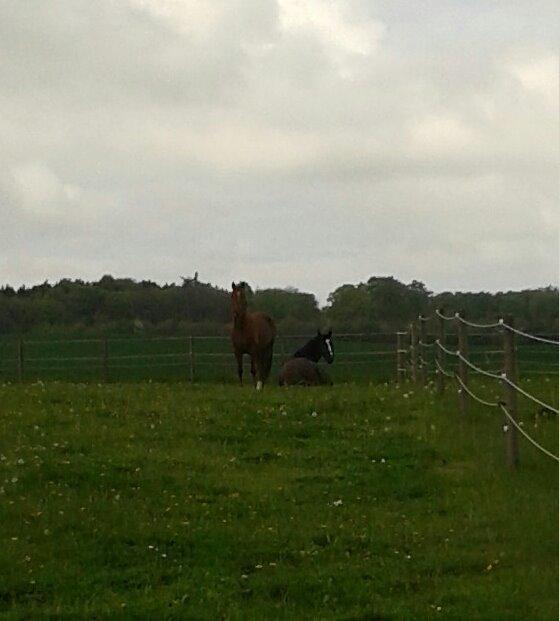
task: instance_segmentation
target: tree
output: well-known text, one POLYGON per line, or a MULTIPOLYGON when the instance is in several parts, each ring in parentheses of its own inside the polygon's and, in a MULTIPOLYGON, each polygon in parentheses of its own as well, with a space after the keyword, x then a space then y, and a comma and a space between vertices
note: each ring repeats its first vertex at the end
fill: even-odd
POLYGON ((371 314, 372 305, 370 291, 366 284, 361 283, 357 285, 346 284, 339 287, 327 297, 329 306, 325 309, 325 316, 335 330, 360 330, 375 329, 371 314))
MULTIPOLYGON (((181 284, 159 284, 146 280, 138 281, 106 275, 96 282, 63 279, 53 285, 47 281, 31 287, 23 286, 16 290, 7 284, 0 288, 0 333, 7 334, 38 330, 58 330, 63 334, 72 329, 98 331, 133 331, 134 322, 141 321, 148 331, 154 331, 223 334, 230 319, 229 291, 201 281, 196 273, 193 278, 184 278, 181 284)), ((489 323, 509 314, 514 316, 519 327, 534 332, 559 331, 559 290, 552 286, 534 289, 493 293, 485 292, 444 292, 433 296, 422 282, 415 280, 406 285, 393 277, 372 276, 365 282, 341 285, 329 295, 327 307, 320 311, 315 296, 292 288, 269 288, 254 292, 247 286, 248 307, 267 312, 276 319, 281 332, 308 332, 323 324, 329 324, 336 330, 364 332, 380 330, 390 332, 403 328, 420 313, 432 315, 435 308, 444 308, 447 312, 464 311, 470 320, 489 323)))
POLYGON ((277 321, 281 321, 288 318, 292 318, 302 322, 318 322, 320 315, 317 300, 313 294, 303 293, 294 288, 281 289, 279 288, 265 289, 256 291, 251 301, 251 307, 267 313, 277 321))

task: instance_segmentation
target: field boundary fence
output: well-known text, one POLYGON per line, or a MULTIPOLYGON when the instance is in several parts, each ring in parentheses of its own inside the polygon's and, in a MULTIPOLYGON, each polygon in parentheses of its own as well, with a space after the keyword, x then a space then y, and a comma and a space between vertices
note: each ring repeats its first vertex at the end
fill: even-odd
MULTIPOLYGON (((209 380, 237 381, 236 364, 228 336, 166 336, 116 337, 101 338, 53 339, 18 338, 0 340, 0 379, 18 381, 47 379, 113 381, 132 379, 175 379, 193 382, 209 380)), ((329 371, 335 378, 344 379, 376 377, 383 380, 391 380, 398 355, 395 350, 396 336, 389 332, 372 332, 368 333, 340 333, 334 335, 335 361, 329 371)), ((278 335, 274 351, 274 370, 314 335, 290 335, 278 335)))
MULTIPOLYGON (((405 377, 419 385, 425 386, 434 379, 436 394, 444 395, 448 385, 454 386, 458 397, 458 408, 462 416, 467 416, 471 401, 503 414, 503 430, 505 438, 505 458, 508 468, 515 469, 519 463, 518 439, 520 435, 534 446, 541 454, 559 462, 559 456, 541 445, 526 429, 520 418, 519 398, 528 400, 539 408, 538 414, 542 416, 559 416, 559 409, 521 386, 519 378, 519 351, 534 356, 531 346, 535 343, 551 348, 559 354, 559 340, 545 335, 532 334, 516 328, 513 317, 504 317, 495 322, 479 323, 467 320, 464 313, 457 312, 449 316, 442 310, 438 310, 430 317, 420 316, 410 324, 408 331, 398 333, 398 355, 397 378, 400 383, 405 377), (472 380, 472 376, 496 383, 499 389, 493 400, 485 398, 476 392, 476 382, 472 380), (481 338, 488 348, 472 347, 474 341, 481 338), (519 338, 528 344, 522 348, 517 347, 519 338), (484 355, 485 366, 474 358, 484 355), (409 343, 405 347, 406 336, 409 343)), ((558 371, 547 363, 544 369, 526 368, 526 376, 541 374, 558 375, 558 371)), ((533 362, 537 358, 526 359, 533 362)))

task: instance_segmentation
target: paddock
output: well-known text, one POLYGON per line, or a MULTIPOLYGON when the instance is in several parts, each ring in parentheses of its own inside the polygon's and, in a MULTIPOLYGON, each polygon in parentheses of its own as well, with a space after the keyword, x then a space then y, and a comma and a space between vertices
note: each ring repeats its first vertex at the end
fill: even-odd
MULTIPOLYGON (((436 397, 433 386, 419 391, 408 385, 349 385, 285 391, 271 386, 259 394, 249 387, 181 383, 75 384, 39 383, 0 385, 2 438, 0 442, 2 546, 0 554, 0 613, 7 619, 60 617, 245 618, 481 618, 553 618, 557 610, 556 516, 559 502, 556 491, 557 464, 543 458, 533 446, 523 446, 522 469, 513 476, 503 466, 501 417, 489 416, 482 406, 473 405, 468 418, 460 420, 454 393, 436 397)), ((551 449, 559 448, 556 423, 549 421, 530 431, 551 449)), ((546 399, 553 396, 553 385, 540 380, 537 389, 546 399)))

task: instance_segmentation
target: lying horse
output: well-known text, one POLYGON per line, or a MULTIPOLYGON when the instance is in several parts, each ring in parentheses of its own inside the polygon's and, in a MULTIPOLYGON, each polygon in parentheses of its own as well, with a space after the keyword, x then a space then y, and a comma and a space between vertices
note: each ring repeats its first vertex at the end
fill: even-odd
POLYGON ((332 341, 332 330, 323 335, 319 329, 316 336, 294 353, 293 358, 306 358, 316 363, 322 358, 329 364, 333 363, 334 355, 332 341))
POLYGON ((317 364, 321 357, 325 359, 329 365, 333 362, 334 356, 332 341, 332 331, 324 335, 318 330, 317 335, 301 348, 295 352, 294 356, 285 362, 280 370, 279 381, 279 386, 298 385, 331 385, 332 383, 328 376, 317 364))
POLYGON ((251 371, 257 390, 261 390, 270 373, 273 357, 273 347, 276 334, 275 322, 265 313, 257 312, 247 313, 247 304, 245 288, 245 282, 238 284, 232 283, 231 301, 233 317, 233 329, 231 335, 234 352, 237 362, 239 380, 242 386, 243 380, 243 355, 248 354, 251 359, 251 371))

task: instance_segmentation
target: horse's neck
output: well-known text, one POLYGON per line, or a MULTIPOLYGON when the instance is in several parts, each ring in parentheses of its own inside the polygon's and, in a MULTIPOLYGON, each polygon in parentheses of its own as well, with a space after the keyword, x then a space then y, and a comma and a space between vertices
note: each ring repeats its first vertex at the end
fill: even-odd
POLYGON ((306 358, 314 362, 318 362, 320 355, 319 351, 314 342, 310 342, 301 348, 295 353, 295 357, 301 357, 306 358))
POLYGON ((234 322, 233 320, 234 329, 239 331, 244 329, 246 325, 247 321, 247 314, 246 312, 242 314, 238 314, 234 315, 234 322))

